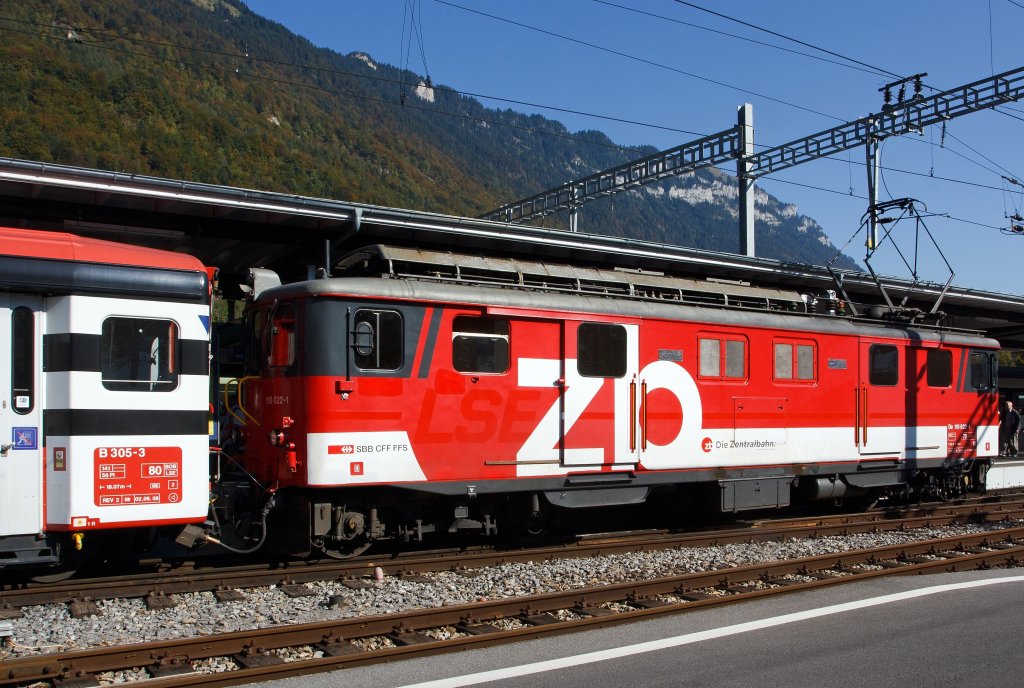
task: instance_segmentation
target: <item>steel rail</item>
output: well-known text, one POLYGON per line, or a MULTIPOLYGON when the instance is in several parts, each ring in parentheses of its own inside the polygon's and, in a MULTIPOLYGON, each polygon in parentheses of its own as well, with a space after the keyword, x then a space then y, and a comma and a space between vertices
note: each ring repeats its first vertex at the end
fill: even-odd
POLYGON ((998 565, 1024 566, 1024 526, 991 532, 839 553, 559 592, 392 614, 133 645, 0 660, 0 685, 22 684, 35 681, 85 680, 99 672, 144 667, 155 677, 146 683, 155 686, 231 685, 461 649, 578 630, 796 591, 886 576, 970 570, 998 565), (180 670, 191 671, 190 661, 219 656, 232 657, 243 669, 219 674, 173 674, 180 670), (285 663, 269 654, 268 650, 313 645, 325 654, 322 658, 285 663), (386 635, 399 646, 376 651, 362 651, 348 641, 355 639, 386 635), (441 626, 457 626, 470 634, 449 640, 435 640, 417 632, 441 626), (488 621, 512 617, 520 619, 527 626, 514 631, 488 627, 488 621), (632 610, 615 613, 599 605, 616 602, 628 605, 632 610), (562 622, 550 613, 569 609, 579 618, 562 622), (779 581, 780 577, 794 574, 811 577, 811 581, 779 581), (857 570, 852 566, 877 565, 875 570, 857 570), (675 596, 679 601, 666 601, 658 596, 675 596), (743 590, 747 582, 762 586, 743 590), (705 590, 721 593, 711 597, 705 590))
POLYGON ((812 517, 759 522, 750 527, 687 533, 666 532, 593 536, 559 544, 510 550, 482 548, 477 551, 454 550, 367 557, 345 562, 297 562, 216 567, 77 580, 0 591, 0 616, 23 606, 130 597, 165 597, 173 594, 203 592, 271 585, 295 585, 317 581, 355 579, 371 575, 378 566, 385 575, 402 575, 494 566, 506 563, 588 557, 618 553, 777 540, 785 538, 812 538, 856 533, 938 526, 964 522, 994 522, 1024 517, 1024 500, 1014 499, 987 504, 935 505, 909 510, 912 516, 903 516, 906 511, 812 517))

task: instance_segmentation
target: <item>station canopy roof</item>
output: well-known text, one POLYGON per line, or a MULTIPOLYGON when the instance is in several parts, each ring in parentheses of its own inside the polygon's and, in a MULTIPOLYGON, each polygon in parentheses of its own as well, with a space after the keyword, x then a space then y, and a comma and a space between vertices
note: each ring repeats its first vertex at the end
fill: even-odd
MULTIPOLYGON (((820 296, 837 287, 826 267, 693 249, 622 238, 346 202, 59 165, 0 157, 0 225, 58 231, 187 253, 221 270, 221 283, 227 287, 244 279, 250 267, 264 267, 277 271, 285 281, 307 278, 328 260, 333 264, 354 250, 376 244, 602 268, 616 268, 785 289, 820 296)), ((929 311, 941 295, 940 310, 949 315, 954 326, 983 331, 1009 348, 1024 348, 1024 297, 950 285, 919 283, 892 277, 878 278, 892 302, 929 311)), ((842 271, 842 284, 851 300, 861 304, 884 304, 883 295, 869 273, 842 271)))

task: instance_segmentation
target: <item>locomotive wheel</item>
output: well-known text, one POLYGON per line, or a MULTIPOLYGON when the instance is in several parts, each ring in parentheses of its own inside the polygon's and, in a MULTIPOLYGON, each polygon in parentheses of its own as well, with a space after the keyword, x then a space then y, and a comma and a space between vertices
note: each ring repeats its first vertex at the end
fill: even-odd
POLYGON ((331 547, 327 542, 314 543, 328 558, 342 560, 352 558, 361 554, 367 550, 374 542, 368 538, 359 538, 361 539, 339 543, 337 547, 331 547))
POLYGON ((505 506, 503 517, 499 523, 504 522, 507 526, 506 532, 513 540, 528 541, 548 534, 552 526, 550 507, 543 501, 526 496, 510 500, 505 506))
POLYGON ((550 515, 548 510, 543 508, 539 511, 531 513, 525 515, 521 526, 523 534, 532 537, 538 537, 546 534, 550 527, 550 515))

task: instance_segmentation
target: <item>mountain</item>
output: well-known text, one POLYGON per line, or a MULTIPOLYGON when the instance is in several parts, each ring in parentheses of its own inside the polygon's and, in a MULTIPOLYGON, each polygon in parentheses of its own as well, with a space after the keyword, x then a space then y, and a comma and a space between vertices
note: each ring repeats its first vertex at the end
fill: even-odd
MULTIPOLYGON (((18 0, 0 8, 0 155, 11 157, 452 214, 474 216, 508 202, 651 153, 653 148, 620 149, 600 131, 569 132, 560 122, 539 116, 485 108, 480 102, 356 52, 344 56, 316 46, 233 0, 18 0)), ((735 178, 717 170, 705 170, 588 204, 581 209, 581 227, 586 231, 729 252, 739 250, 735 178)), ((837 253, 815 221, 760 190, 756 202, 757 255, 790 261, 825 265, 837 253)), ((839 267, 857 266, 843 255, 839 267)), ((546 223, 564 227, 563 216, 546 223)))

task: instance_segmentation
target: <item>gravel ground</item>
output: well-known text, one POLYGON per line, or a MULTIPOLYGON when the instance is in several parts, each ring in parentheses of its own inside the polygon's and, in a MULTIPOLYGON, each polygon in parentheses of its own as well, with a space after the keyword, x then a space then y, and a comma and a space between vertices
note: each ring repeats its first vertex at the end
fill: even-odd
MULTIPOLYGON (((244 590, 246 600, 220 603, 208 592, 175 595, 177 607, 149 611, 140 599, 98 601, 100 614, 78 620, 71 617, 65 604, 23 607, 23 618, 13 620, 13 636, 0 652, 0 658, 204 635, 266 627, 389 613, 416 608, 430 608, 607 584, 859 549, 1024 525, 1024 520, 1010 523, 976 525, 783 541, 632 553, 538 563, 510 563, 491 568, 458 573, 446 572, 420 575, 416 581, 386 577, 366 589, 353 590, 336 581, 306 584, 316 594, 306 597, 290 598, 274 586, 244 590)), ((231 670, 231 660, 211 661, 208 671, 231 670)), ((131 676, 104 676, 105 684, 133 680, 131 676)), ((381 638, 363 640, 370 646, 391 641, 381 638)), ((438 629, 439 636, 454 629, 438 629)))

